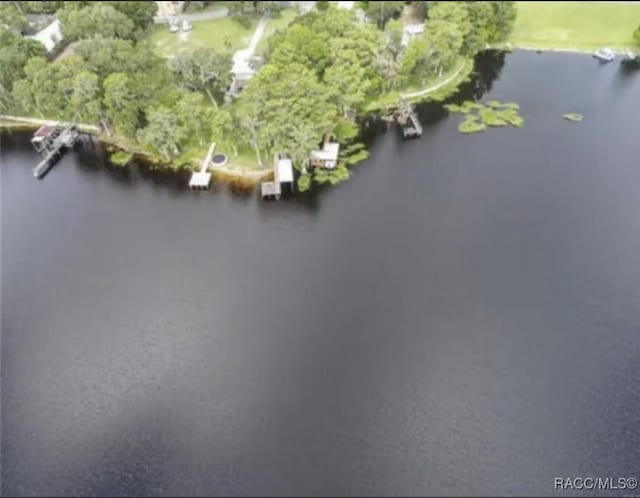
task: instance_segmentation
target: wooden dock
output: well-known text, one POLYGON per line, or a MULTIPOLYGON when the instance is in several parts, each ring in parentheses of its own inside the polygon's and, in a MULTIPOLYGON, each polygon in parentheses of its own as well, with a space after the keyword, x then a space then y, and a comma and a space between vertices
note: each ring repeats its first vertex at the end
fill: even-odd
POLYGON ((63 127, 55 124, 42 126, 34 135, 32 139, 32 143, 38 152, 44 156, 42 160, 34 167, 33 172, 34 177, 39 179, 43 178, 46 174, 57 162, 64 154, 68 150, 73 148, 76 144, 79 138, 79 132, 76 126, 73 124, 63 127))
POLYGON ((193 173, 189 182, 189 188, 193 190, 204 190, 209 188, 211 179, 211 173, 208 172, 209 165, 214 151, 216 146, 215 142, 211 144, 211 145, 205 158, 202 163, 201 167, 199 171, 193 173))
POLYGON ((409 113, 409 114, 402 128, 403 136, 405 138, 416 138, 421 136, 423 130, 420 122, 415 112, 413 111, 409 113))

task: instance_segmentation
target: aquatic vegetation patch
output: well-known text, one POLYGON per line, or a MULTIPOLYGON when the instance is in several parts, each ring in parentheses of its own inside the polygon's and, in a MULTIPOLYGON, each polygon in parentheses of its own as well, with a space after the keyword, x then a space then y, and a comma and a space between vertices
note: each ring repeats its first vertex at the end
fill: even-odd
POLYGON ((519 128, 524 126, 524 119, 518 114, 519 106, 517 103, 513 102, 502 103, 496 100, 490 100, 485 105, 471 101, 466 101, 459 105, 455 104, 449 104, 444 107, 450 112, 462 114, 466 117, 457 129, 462 133, 471 133, 483 131, 488 127, 503 127, 508 125, 519 128))
POLYGON ((118 151, 110 155, 110 160, 112 164, 119 166, 124 166, 130 163, 133 158, 133 154, 129 152, 123 151, 118 151))
POLYGON ((496 127, 505 126, 508 124, 502 117, 500 112, 492 108, 486 107, 488 108, 483 108, 478 111, 479 119, 486 125, 496 127))
POLYGON ((569 121, 576 122, 581 122, 583 119, 583 115, 579 113, 570 112, 563 115, 564 118, 569 121))
POLYGON ((459 132, 464 134, 480 132, 486 130, 487 127, 484 123, 480 122, 477 116, 467 115, 463 121, 459 124, 458 129, 459 132))
POLYGON ((311 176, 308 174, 303 174, 298 178, 297 182, 298 190, 301 192, 305 192, 309 190, 311 186, 311 176))
POLYGON ((336 168, 331 170, 322 168, 315 168, 314 174, 313 178, 316 183, 321 185, 328 183, 332 185, 337 185, 337 184, 347 180, 350 176, 350 173, 347 167, 341 164, 339 164, 336 168))

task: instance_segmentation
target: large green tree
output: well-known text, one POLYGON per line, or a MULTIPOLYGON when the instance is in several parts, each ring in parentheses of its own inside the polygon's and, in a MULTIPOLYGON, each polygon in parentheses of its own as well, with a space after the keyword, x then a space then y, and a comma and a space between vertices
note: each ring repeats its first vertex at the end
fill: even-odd
POLYGON ((147 126, 139 130, 136 135, 139 142, 144 146, 150 150, 159 153, 163 159, 168 161, 179 153, 179 147, 180 143, 185 137, 185 129, 179 126, 175 113, 169 108, 162 106, 157 106, 152 108, 146 113, 148 122, 147 126))
POLYGON ((113 7, 103 3, 99 2, 80 9, 70 8, 66 7, 58 11, 58 17, 60 21, 62 34, 66 40, 76 40, 90 38, 100 35, 106 38, 117 38, 126 39, 134 37, 134 23, 128 16, 117 10, 113 7))
POLYGON ((24 77, 24 68, 28 60, 33 57, 45 57, 45 48, 40 42, 26 38, 10 30, 0 27, 0 83, 7 91, 11 91, 14 81, 24 77))
POLYGON ((255 94, 263 103, 258 107, 256 136, 270 153, 282 152, 289 153, 295 161, 300 162, 308 156, 309 150, 313 149, 321 139, 323 135, 332 129, 332 124, 336 116, 336 107, 330 101, 325 87, 319 82, 315 73, 297 62, 287 67, 282 67, 271 64, 265 66, 257 76, 251 80, 241 99, 245 97, 245 106, 250 105, 255 94))
POLYGON ((178 84, 186 89, 205 93, 214 107, 221 103, 226 90, 231 82, 231 71, 232 65, 230 57, 225 54, 221 54, 212 49, 198 48, 193 53, 186 55, 178 55, 170 61, 171 68, 178 76, 178 84))
POLYGON ((370 79, 366 77, 366 70, 362 65, 357 51, 350 49, 344 49, 337 52, 330 65, 325 71, 323 80, 329 93, 338 106, 342 114, 345 116, 363 102, 372 84, 370 79))
POLYGON ((213 133, 212 128, 214 124, 215 112, 213 108, 208 104, 201 93, 186 91, 182 91, 173 108, 178 124, 182 131, 182 135, 194 139, 200 146, 204 145, 210 141, 213 133))
POLYGON ((43 57, 34 57, 29 59, 24 69, 25 77, 15 82, 13 86, 13 97, 18 107, 25 112, 40 117, 55 119, 63 108, 63 101, 56 84, 56 75, 51 66, 53 66, 43 57))
POLYGON ((103 100, 103 105, 109 124, 118 132, 128 136, 133 137, 139 122, 139 117, 140 103, 132 89, 130 79, 125 73, 113 73, 104 80, 103 87, 104 91, 103 100))
POLYGON ((70 97, 68 107, 69 107, 68 114, 75 120, 86 123, 95 124, 99 122, 101 115, 100 89, 97 75, 87 70, 82 70, 74 76, 72 87, 72 92, 70 97))
POLYGON ((300 64, 315 71, 319 74, 322 72, 328 63, 330 54, 328 46, 313 30, 305 26, 299 25, 294 25, 287 30, 284 37, 274 49, 269 60, 272 64, 284 66, 295 63, 300 64))
POLYGON ((132 21, 138 34, 142 34, 146 30, 153 25, 153 18, 156 14, 157 10, 157 3, 153 1, 109 1, 105 3, 111 6, 115 9, 124 14, 132 21))
POLYGON ((637 29, 634 31, 633 38, 636 46, 640 48, 640 24, 637 29))
POLYGON ((19 5, 14 2, 2 1, 0 4, 0 27, 5 27, 19 33, 24 31, 28 25, 26 15, 18 7, 19 5))

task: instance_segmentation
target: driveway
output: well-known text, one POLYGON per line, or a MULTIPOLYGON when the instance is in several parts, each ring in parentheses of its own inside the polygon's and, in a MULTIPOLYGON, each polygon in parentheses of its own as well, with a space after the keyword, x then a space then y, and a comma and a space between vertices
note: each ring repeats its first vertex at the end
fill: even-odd
POLYGON ((206 12, 187 14, 182 13, 174 16, 158 16, 154 17, 154 22, 158 24, 163 24, 167 23, 168 18, 177 18, 179 22, 185 20, 190 22, 221 18, 227 17, 229 12, 227 8, 225 7, 216 10, 206 12))

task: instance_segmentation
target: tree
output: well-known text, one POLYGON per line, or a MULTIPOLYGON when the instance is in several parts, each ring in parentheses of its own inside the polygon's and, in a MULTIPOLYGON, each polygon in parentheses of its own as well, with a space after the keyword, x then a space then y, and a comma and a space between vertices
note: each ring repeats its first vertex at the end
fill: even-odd
POLYGON ((98 123, 101 115, 101 105, 99 97, 98 75, 87 70, 83 70, 74 76, 72 92, 69 102, 69 112, 73 117, 73 121, 78 120, 85 123, 98 123))
MULTIPOLYGON (((31 14, 52 14, 62 7, 64 2, 60 1, 25 1, 20 4, 24 6, 25 12, 31 14)), ((84 4, 88 2, 69 2, 71 3, 75 3, 84 4)))
POLYGON ((55 72, 52 70, 51 65, 44 57, 34 57, 29 59, 24 69, 25 77, 15 82, 13 86, 13 97, 17 105, 23 112, 35 114, 41 117, 54 118, 59 115, 60 110, 63 106, 61 97, 58 91, 55 79, 55 72))
POLYGON ((113 73, 104 80, 103 86, 104 90, 103 103, 106 116, 109 122, 121 134, 133 136, 138 125, 138 112, 140 107, 135 95, 131 88, 129 77, 123 73, 113 73))
POLYGON ((429 20, 427 32, 431 29, 432 23, 436 21, 441 21, 449 24, 454 27, 459 31, 463 38, 467 36, 472 29, 472 25, 469 16, 467 4, 474 2, 459 2, 437 1, 430 3, 428 13, 429 20))
POLYGON ((156 2, 144 1, 110 1, 105 3, 127 16, 133 23, 135 29, 140 34, 153 25, 153 18, 156 14, 157 10, 157 6, 156 2))
POLYGON ((315 73, 298 63, 285 67, 269 64, 263 67, 259 74, 250 81, 240 97, 240 119, 251 134, 255 144, 259 143, 270 152, 288 152, 294 161, 302 161, 307 158, 310 150, 316 147, 323 135, 331 129, 336 115, 336 107, 330 103, 326 88, 318 80, 315 73))
POLYGON ((0 112, 6 114, 10 113, 12 109, 14 104, 14 100, 10 92, 5 86, 0 83, 0 112))
POLYGON ((467 11, 472 28, 469 34, 465 38, 463 46, 463 52, 469 55, 473 55, 485 47, 491 41, 495 31, 493 27, 494 19, 494 10, 491 2, 485 1, 474 1, 467 3, 467 11))
POLYGON ((163 159, 169 161, 171 158, 179 153, 179 143, 185 138, 184 131, 178 124, 175 114, 168 108, 163 106, 157 106, 147 112, 148 125, 144 128, 137 131, 136 137, 141 144, 151 150, 160 154, 163 159))
POLYGON ((231 59, 225 54, 219 54, 215 50, 204 48, 199 48, 189 55, 178 55, 170 63, 172 69, 178 76, 178 84, 188 90, 204 92, 208 97, 212 105, 217 108, 231 82, 231 72, 232 66, 231 59))
POLYGON ((429 29, 422 35, 411 40, 403 53, 400 64, 399 77, 403 86, 405 86, 417 78, 422 84, 431 76, 440 76, 442 72, 450 68, 457 61, 463 42, 463 38, 461 33, 454 24, 440 20, 436 20, 429 23, 429 29))
POLYGON ((382 1, 368 2, 365 9, 365 12, 368 18, 375 22, 380 29, 383 29, 386 22, 392 18, 396 18, 400 15, 406 4, 406 1, 394 1, 384 0, 382 1))
POLYGON ((316 1, 316 8, 320 11, 325 11, 329 9, 330 4, 328 0, 318 0, 320 1, 316 1))
POLYGON ((70 100, 74 90, 74 83, 76 75, 86 69, 86 65, 83 59, 75 53, 70 56, 55 62, 50 65, 51 70, 54 75, 52 83, 57 87, 58 93, 61 97, 63 102, 63 110, 65 114, 65 118, 71 118, 76 111, 70 105, 70 100))
POLYGON ((126 15, 109 5, 100 3, 97 3, 92 5, 79 9, 65 7, 58 12, 58 17, 60 21, 63 36, 68 40, 76 40, 90 38, 100 35, 106 38, 113 38, 132 39, 134 34, 134 22, 126 15))
POLYGON ((636 46, 639 47, 640 47, 640 24, 637 29, 634 31, 633 38, 636 46))
POLYGON ((212 126, 214 122, 215 111, 207 103, 202 94, 194 92, 182 91, 174 107, 174 111, 178 125, 181 128, 183 136, 195 138, 199 145, 203 145, 211 140, 212 132, 212 126))
POLYGON ((35 57, 45 57, 45 51, 44 47, 40 42, 26 38, 16 33, 4 28, 0 28, 0 83, 7 91, 11 91, 14 81, 23 78, 25 74, 24 67, 29 59, 35 57))
POLYGON ((23 12, 21 12, 15 4, 7 1, 0 2, 0 28, 5 27, 13 31, 20 33, 24 31, 28 26, 27 19, 23 12))
POLYGON ((367 93, 371 87, 371 81, 366 76, 366 70, 360 63, 359 54, 354 50, 345 49, 338 52, 333 60, 332 64, 326 69, 323 80, 332 97, 339 107, 343 115, 345 116, 365 99, 367 93))
POLYGON ((492 24, 492 35, 490 41, 494 42, 505 40, 512 30, 517 16, 517 7, 515 1, 492 1, 491 4, 494 12, 492 24))
POLYGON ((300 64, 320 74, 326 66, 329 60, 330 53, 327 44, 311 29, 305 26, 299 25, 293 25, 285 32, 285 36, 278 44, 271 55, 270 62, 275 65, 286 66, 293 64, 300 64))

